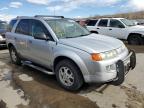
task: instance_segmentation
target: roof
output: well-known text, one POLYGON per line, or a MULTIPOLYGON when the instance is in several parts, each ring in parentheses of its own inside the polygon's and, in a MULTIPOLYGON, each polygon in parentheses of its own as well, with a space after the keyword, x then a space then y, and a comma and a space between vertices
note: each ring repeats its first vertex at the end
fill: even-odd
POLYGON ((13 19, 31 19, 35 18, 42 19, 61 19, 65 17, 63 16, 57 16, 43 15, 37 15, 33 16, 18 16, 15 18, 13 19))
POLYGON ((125 19, 123 18, 110 18, 106 17, 108 18, 102 18, 90 19, 86 19, 89 20, 93 20, 106 19, 118 19, 116 20, 125 19))
POLYGON ((100 18, 103 19, 125 19, 123 18, 100 18))

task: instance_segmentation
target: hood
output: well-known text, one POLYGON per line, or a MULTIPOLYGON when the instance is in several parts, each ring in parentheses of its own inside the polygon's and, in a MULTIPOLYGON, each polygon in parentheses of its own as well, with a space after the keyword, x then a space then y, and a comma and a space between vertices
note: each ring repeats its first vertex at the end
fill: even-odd
POLYGON ((144 35, 144 26, 137 25, 135 26, 128 27, 128 30, 132 32, 141 33, 143 33, 144 35))
POLYGON ((81 37, 73 38, 63 39, 59 39, 59 43, 62 44, 77 48, 85 51, 89 53, 97 53, 109 51, 120 47, 123 44, 122 41, 121 41, 117 39, 106 36, 95 34, 89 34, 91 35, 81 37))

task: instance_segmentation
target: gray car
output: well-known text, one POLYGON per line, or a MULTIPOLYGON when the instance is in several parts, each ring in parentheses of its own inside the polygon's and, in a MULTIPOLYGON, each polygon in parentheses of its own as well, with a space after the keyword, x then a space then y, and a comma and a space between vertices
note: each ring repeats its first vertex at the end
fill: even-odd
POLYGON ((6 46, 6 43, 5 34, 7 30, 7 23, 4 21, 0 21, 0 47, 6 46))
POLYGON ((130 69, 134 69, 136 64, 136 59, 134 51, 129 51, 125 46, 122 41, 109 37, 101 35, 95 34, 91 34, 88 30, 84 28, 74 21, 70 19, 65 18, 61 16, 37 16, 33 17, 18 17, 12 20, 9 25, 10 31, 6 33, 7 43, 9 50, 11 59, 13 63, 18 64, 22 63, 40 70, 48 74, 55 74, 57 79, 61 86, 68 90, 78 90, 82 86, 84 82, 89 83, 99 83, 112 82, 116 85, 120 84, 124 81, 125 75, 130 69))

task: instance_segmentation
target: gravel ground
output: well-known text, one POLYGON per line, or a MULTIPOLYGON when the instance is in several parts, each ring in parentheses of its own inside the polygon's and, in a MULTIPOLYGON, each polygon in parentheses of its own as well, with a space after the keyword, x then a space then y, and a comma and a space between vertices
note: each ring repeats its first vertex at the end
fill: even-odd
POLYGON ((109 83, 110 84, 102 84, 104 85, 96 84, 85 84, 83 88, 79 91, 75 92, 68 92, 62 89, 58 84, 56 80, 55 76, 53 76, 47 75, 36 70, 25 66, 18 66, 11 64, 8 52, 8 50, 4 49, 0 49, 0 108, 144 108, 144 88, 143 84, 144 82, 143 78, 144 74, 143 62, 144 58, 144 46, 131 46, 127 45, 128 48, 133 49, 136 51, 137 59, 137 64, 136 68, 132 71, 129 72, 125 79, 125 82, 120 86, 114 86, 109 83))

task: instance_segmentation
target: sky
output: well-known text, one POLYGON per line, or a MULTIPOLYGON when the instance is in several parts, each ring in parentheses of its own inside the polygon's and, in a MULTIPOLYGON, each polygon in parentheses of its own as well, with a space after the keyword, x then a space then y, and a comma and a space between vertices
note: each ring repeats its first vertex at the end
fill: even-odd
POLYGON ((83 18, 96 15, 106 15, 118 13, 129 12, 139 11, 144 10, 144 0, 0 0, 0 20, 4 20, 8 21, 13 18, 17 16, 25 16, 44 15, 60 15, 71 18, 83 18))

